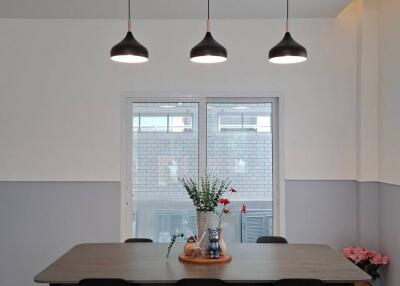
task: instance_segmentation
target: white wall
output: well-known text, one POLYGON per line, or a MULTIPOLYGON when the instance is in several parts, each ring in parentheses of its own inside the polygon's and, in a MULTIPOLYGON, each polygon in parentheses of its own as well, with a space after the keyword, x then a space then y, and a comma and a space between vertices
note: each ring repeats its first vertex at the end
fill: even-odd
POLYGON ((378 1, 374 0, 356 0, 347 9, 353 9, 353 14, 358 14, 358 49, 357 92, 357 112, 358 116, 357 120, 358 158, 358 172, 357 177, 359 181, 378 181, 379 166, 378 162, 379 152, 378 116, 379 110, 379 100, 378 49, 378 1))
POLYGON ((191 63, 188 59, 190 48, 202 38, 205 24, 201 21, 138 21, 135 25, 135 35, 150 50, 150 61, 143 65, 124 65, 111 62, 108 57, 110 47, 123 37, 126 25, 125 21, 99 20, 12 20, 1 19, 0 24, 2 66, 0 77, 0 133, 2 137, 0 144, 0 180, 85 181, 120 181, 120 97, 122 92, 135 91, 164 91, 206 92, 211 91, 257 91, 276 92, 282 95, 283 127, 285 179, 355 179, 357 171, 356 154, 356 96, 357 26, 355 20, 313 19, 292 21, 293 37, 308 48, 310 59, 306 64, 291 66, 280 66, 267 64, 267 52, 283 35, 283 23, 279 20, 229 20, 212 22, 215 37, 229 49, 229 62, 220 65, 204 66, 191 63))
POLYGON ((396 0, 380 0, 380 43, 379 47, 380 81, 380 178, 382 182, 400 185, 400 154, 399 150, 400 142, 400 133, 399 129, 400 123, 400 114, 399 110, 400 102, 400 88, 399 73, 400 59, 397 55, 400 50, 400 40, 398 36, 398 28, 400 24, 400 20, 397 14, 400 8, 400 2, 396 0))

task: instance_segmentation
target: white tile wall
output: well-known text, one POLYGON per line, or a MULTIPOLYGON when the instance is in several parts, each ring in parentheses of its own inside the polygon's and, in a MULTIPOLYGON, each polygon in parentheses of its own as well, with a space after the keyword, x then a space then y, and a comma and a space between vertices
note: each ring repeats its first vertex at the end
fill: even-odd
MULTIPOLYGON (((232 179, 232 185, 239 191, 233 198, 240 200, 272 200, 272 133, 236 132, 218 132, 218 113, 221 108, 232 108, 235 104, 213 104, 211 109, 208 109, 207 122, 207 162, 208 170, 212 173, 218 174, 219 177, 224 177, 232 179)), ((252 104, 251 107, 259 109, 265 112, 271 112, 271 105, 267 103, 265 104, 252 104)))
MULTIPOLYGON (((198 140, 197 127, 190 133, 136 133, 133 142, 134 157, 133 162, 133 185, 135 198, 139 200, 156 199, 184 199, 188 197, 176 177, 186 176, 197 176, 198 170, 198 140)), ((216 116, 209 115, 208 120, 209 131, 207 137, 208 142, 207 153, 208 159, 207 163, 208 169, 212 174, 216 174, 220 177, 232 179, 232 184, 239 192, 235 195, 235 199, 272 200, 272 133, 217 133, 216 116)), ((197 116, 195 116, 195 122, 197 122, 197 116)))
MULTIPOLYGON (((198 124, 197 107, 192 104, 184 104, 178 112, 192 110, 193 118, 193 131, 186 133, 133 133, 133 194, 136 200, 149 200, 160 199, 177 200, 188 199, 187 194, 178 180, 179 177, 186 176, 198 176, 198 124)), ((152 112, 171 112, 171 110, 164 108, 159 108, 159 104, 138 104, 137 113, 142 110, 147 111, 152 108, 152 112)))

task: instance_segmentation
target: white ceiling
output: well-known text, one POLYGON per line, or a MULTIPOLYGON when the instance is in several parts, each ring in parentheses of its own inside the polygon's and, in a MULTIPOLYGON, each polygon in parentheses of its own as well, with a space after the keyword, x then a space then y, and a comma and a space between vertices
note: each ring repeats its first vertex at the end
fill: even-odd
MULTIPOLYGON (((0 0, 0 18, 66 18, 87 19, 106 18, 104 19, 126 18, 127 8, 127 0, 0 0)), ((205 17, 207 0, 132 0, 134 13, 134 18, 151 19, 197 19, 205 17)), ((211 12, 212 18, 252 19, 265 18, 282 18, 285 14, 286 0, 210 0, 211 12)), ((336 17, 352 0, 291 0, 291 16, 301 18, 326 17, 336 17)))

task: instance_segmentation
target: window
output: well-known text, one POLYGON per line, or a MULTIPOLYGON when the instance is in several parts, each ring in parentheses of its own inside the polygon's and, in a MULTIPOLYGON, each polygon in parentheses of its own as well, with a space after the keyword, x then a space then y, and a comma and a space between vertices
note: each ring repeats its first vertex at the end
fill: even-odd
POLYGON ((225 228, 224 236, 227 242, 254 242, 259 235, 273 235, 274 218, 273 187, 275 165, 273 159, 274 128, 272 124, 274 117, 274 102, 266 100, 253 100, 249 103, 243 103, 233 99, 224 98, 221 102, 210 99, 191 102, 131 102, 130 121, 132 125, 129 144, 131 152, 131 172, 132 210, 130 218, 133 237, 148 237, 158 242, 168 242, 173 234, 179 232, 188 236, 196 233, 196 214, 193 205, 177 178, 184 176, 198 177, 204 176, 206 171, 222 178, 230 178, 238 192, 231 196, 231 215, 225 220, 229 227, 225 228), (248 215, 242 216, 239 209, 243 202, 247 205, 248 215))
POLYGON ((145 133, 146 132, 169 132, 173 133, 192 132, 192 114, 156 114, 142 114, 138 113, 133 116, 133 131, 145 133))
POLYGON ((192 115, 180 115, 174 114, 176 115, 170 115, 169 118, 169 132, 191 132, 192 130, 192 115))
POLYGON ((271 123, 270 114, 261 114, 257 115, 253 114, 238 113, 234 114, 222 114, 224 113, 218 115, 218 132, 255 132, 259 133, 264 132, 271 132, 271 123))

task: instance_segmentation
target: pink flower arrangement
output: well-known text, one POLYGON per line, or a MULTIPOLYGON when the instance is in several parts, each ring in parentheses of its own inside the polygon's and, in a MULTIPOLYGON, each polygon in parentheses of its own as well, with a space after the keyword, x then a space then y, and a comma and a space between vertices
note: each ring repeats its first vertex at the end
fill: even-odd
POLYGON ((218 201, 218 203, 224 205, 224 206, 229 204, 230 202, 231 201, 227 198, 220 198, 218 201))
POLYGON ((374 280, 380 277, 378 271, 380 267, 389 263, 389 257, 381 254, 376 251, 372 250, 368 250, 361 246, 357 246, 353 247, 350 246, 343 249, 341 254, 348 259, 369 274, 372 278, 374 280))
POLYGON ((245 204, 243 204, 241 209, 241 213, 245 215, 246 215, 247 211, 247 208, 245 204))
POLYGON ((224 196, 218 199, 218 204, 217 208, 215 212, 218 218, 218 227, 219 229, 223 227, 223 219, 231 213, 229 208, 228 206, 231 202, 231 200, 229 198, 230 195, 234 193, 237 193, 237 190, 235 188, 231 187, 226 191, 224 196))

